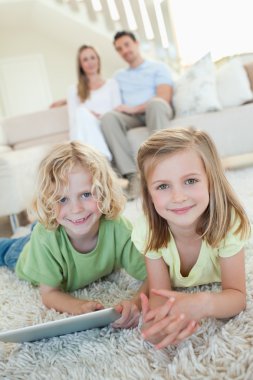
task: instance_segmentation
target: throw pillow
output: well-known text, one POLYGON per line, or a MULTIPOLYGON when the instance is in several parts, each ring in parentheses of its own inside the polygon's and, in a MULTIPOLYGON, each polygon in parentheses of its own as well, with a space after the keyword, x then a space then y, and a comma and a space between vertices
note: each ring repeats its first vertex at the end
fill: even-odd
POLYGON ((207 54, 188 69, 175 84, 174 88, 173 103, 176 115, 176 117, 183 116, 212 111, 216 111, 222 109, 217 95, 215 71, 214 65, 211 59, 211 55, 207 54))
POLYGON ((248 78, 250 82, 251 89, 253 92, 253 62, 248 63, 244 64, 244 69, 246 70, 248 77, 248 78))
POLYGON ((220 67, 217 71, 217 89, 220 102, 223 107, 229 107, 238 106, 246 102, 251 100, 253 96, 250 87, 250 83, 246 72, 241 62, 238 58, 234 58, 229 61, 220 67))

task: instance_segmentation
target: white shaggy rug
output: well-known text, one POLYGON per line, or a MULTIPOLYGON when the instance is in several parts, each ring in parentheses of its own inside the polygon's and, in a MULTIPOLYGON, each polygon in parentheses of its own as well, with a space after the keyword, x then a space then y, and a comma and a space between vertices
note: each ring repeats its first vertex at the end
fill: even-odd
MULTIPOLYGON (((138 328, 130 330, 118 330, 108 327, 81 332, 31 343, 18 344, 10 343, 0 343, 0 379, 15 380, 23 379, 86 380, 117 380, 121 379, 134 380, 183 380, 187 379, 198 380, 206 379, 211 380, 253 380, 253 240, 246 247, 247 292, 248 296, 247 309, 238 316, 227 321, 220 321, 212 319, 206 319, 196 334, 177 347, 171 347, 158 351, 142 339, 138 328)), ((48 310, 42 305, 38 291, 27 283, 17 280, 14 274, 5 268, 0 268, 0 331, 6 330, 67 317, 52 310, 48 310)), ((82 290, 75 292, 77 296, 98 299, 108 307, 125 297, 130 297, 139 284, 122 271, 114 274, 82 290)), ((243 202, 253 222, 253 167, 244 170, 229 172, 228 176, 243 202)), ((136 217, 140 208, 139 202, 132 202, 127 205, 126 215, 132 219, 136 217)), ((201 289, 218 290, 218 285, 204 287, 201 289)))

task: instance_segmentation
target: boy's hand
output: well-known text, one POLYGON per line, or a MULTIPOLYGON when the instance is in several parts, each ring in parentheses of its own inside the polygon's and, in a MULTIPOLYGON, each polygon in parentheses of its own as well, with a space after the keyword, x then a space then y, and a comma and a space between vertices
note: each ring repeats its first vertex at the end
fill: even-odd
POLYGON ((126 300, 122 301, 114 307, 116 311, 122 314, 121 317, 112 324, 112 327, 117 328, 127 328, 136 327, 138 324, 140 315, 140 311, 136 303, 132 300, 126 300))
POLYGON ((80 300, 80 305, 76 305, 77 307, 75 311, 75 314, 73 311, 73 314, 77 315, 82 314, 83 314, 95 311, 104 309, 104 307, 100 302, 96 301, 90 301, 80 300))

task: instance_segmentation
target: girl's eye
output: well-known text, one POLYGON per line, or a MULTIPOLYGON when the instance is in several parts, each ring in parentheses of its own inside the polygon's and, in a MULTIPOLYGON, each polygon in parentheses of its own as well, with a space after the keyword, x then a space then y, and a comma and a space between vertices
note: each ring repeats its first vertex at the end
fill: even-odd
POLYGON ((67 197, 64 197, 60 199, 59 202, 59 203, 63 204, 67 202, 67 197))
POLYGON ((91 192, 86 192, 84 193, 83 193, 81 197, 84 198, 88 198, 92 196, 91 192))
POLYGON ((158 190, 164 190, 168 188, 170 186, 166 184, 162 184, 158 186, 158 190))
POLYGON ((185 181, 186 186, 187 185, 190 185, 195 183, 199 181, 195 180, 197 179, 191 178, 185 181))

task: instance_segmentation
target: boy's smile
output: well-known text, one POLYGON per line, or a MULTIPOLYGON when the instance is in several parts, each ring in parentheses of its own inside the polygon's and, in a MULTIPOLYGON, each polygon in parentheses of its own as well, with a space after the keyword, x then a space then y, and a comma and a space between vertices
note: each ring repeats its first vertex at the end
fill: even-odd
POLYGON ((69 179, 69 187, 66 193, 63 194, 59 202, 59 211, 57 219, 57 222, 65 228, 66 232, 75 248, 80 250, 80 242, 82 241, 86 244, 90 241, 95 241, 98 234, 99 224, 99 220, 102 215, 98 208, 97 201, 91 193, 92 185, 92 178, 89 171, 80 166, 76 166, 70 173, 68 177, 69 179))
POLYGON ((196 228, 197 222, 208 206, 209 202, 209 196, 208 181, 204 166, 199 156, 195 151, 188 149, 169 155, 157 164, 147 180, 148 188, 155 208, 159 215, 166 219, 171 229, 175 228, 180 229, 196 228))

